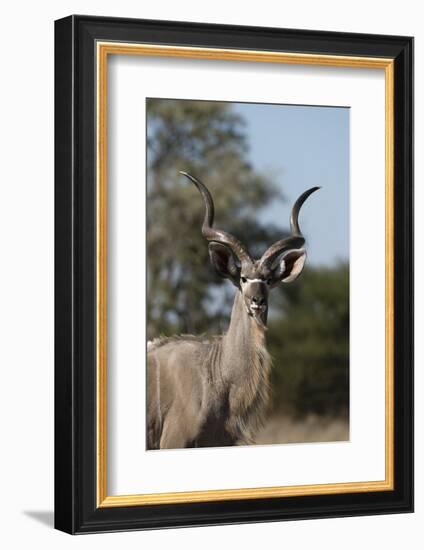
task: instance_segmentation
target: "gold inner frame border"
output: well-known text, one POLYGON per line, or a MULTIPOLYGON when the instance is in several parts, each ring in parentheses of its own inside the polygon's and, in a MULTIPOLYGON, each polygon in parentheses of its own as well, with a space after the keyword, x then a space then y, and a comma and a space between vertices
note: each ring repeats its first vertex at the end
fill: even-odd
POLYGON ((96 161, 97 219, 96 226, 97 238, 96 271, 97 275, 96 316, 97 324, 96 347, 96 374, 97 388, 96 433, 97 507, 140 506, 144 505, 203 502, 234 500, 383 491, 394 490, 394 259, 394 60, 390 58, 381 58, 243 50, 96 41, 97 80, 96 99, 97 103, 96 122, 97 138, 96 161), (107 64, 109 55, 129 55, 256 62, 379 69, 384 69, 385 75, 385 358, 385 480, 373 481, 284 486, 225 489, 179 492, 120 495, 109 496, 107 492, 107 153, 107 64))

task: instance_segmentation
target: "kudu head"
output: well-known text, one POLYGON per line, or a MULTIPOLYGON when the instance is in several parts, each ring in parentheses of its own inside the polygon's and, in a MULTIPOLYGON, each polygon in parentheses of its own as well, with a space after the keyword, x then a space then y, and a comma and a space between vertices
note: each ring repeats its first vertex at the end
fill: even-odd
POLYGON ((209 254, 211 262, 220 276, 230 279, 242 294, 247 313, 262 327, 266 327, 268 308, 268 299, 269 291, 280 283, 288 283, 294 281, 302 272, 306 258, 306 252, 303 247, 305 242, 299 226, 298 219, 300 208, 308 197, 321 187, 314 187, 301 194, 294 204, 290 219, 291 235, 276 242, 267 249, 260 259, 254 260, 241 242, 233 236, 219 229, 213 228, 214 214, 214 205, 212 197, 206 186, 196 178, 185 172, 180 172, 195 184, 203 198, 206 210, 202 228, 202 233, 209 243, 209 254))

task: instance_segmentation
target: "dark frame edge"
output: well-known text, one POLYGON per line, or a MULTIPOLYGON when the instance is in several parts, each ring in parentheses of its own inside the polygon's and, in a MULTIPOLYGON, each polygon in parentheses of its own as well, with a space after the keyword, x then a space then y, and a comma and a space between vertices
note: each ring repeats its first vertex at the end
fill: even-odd
POLYGON ((409 36, 395 60, 395 143, 394 158, 395 249, 395 405, 398 409, 395 418, 395 480, 401 479, 406 512, 414 512, 414 336, 414 38, 409 36), (402 472, 396 463, 403 465, 402 472))
POLYGON ((74 17, 70 16, 56 21, 54 26, 55 46, 54 66, 55 70, 54 91, 54 130, 55 136, 54 159, 54 199, 55 213, 54 220, 55 232, 54 259, 55 271, 55 353, 54 386, 55 390, 54 445, 55 464, 54 479, 54 525, 56 529, 72 534, 76 532, 75 465, 74 426, 73 418, 75 405, 73 386, 74 363, 73 348, 73 230, 74 120, 73 88, 74 74, 74 17))

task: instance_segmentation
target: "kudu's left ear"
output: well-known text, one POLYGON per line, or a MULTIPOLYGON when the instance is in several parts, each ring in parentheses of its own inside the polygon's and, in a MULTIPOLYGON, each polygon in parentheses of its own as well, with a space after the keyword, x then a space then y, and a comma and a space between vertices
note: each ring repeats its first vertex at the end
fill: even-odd
POLYGON ((284 253, 278 260, 274 273, 274 279, 286 283, 294 281, 302 272, 306 259, 306 251, 303 249, 299 249, 295 250, 290 250, 284 253))
POLYGON ((229 247, 223 244, 215 242, 211 242, 209 245, 209 256, 212 264, 218 273, 220 275, 225 278, 229 278, 233 283, 237 285, 240 277, 240 269, 237 265, 233 254, 229 247))

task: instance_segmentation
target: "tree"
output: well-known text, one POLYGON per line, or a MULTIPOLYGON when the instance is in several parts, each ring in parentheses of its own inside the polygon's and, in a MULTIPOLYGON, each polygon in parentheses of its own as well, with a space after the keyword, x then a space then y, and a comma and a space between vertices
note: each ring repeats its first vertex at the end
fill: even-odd
POLYGON ((209 268, 207 245, 201 234, 204 206, 198 191, 179 174, 179 170, 188 171, 204 180, 213 194, 216 207, 216 224, 242 239, 253 253, 264 250, 272 241, 282 237, 282 229, 268 224, 263 226, 258 220, 256 211, 271 201, 281 197, 280 193, 267 177, 258 173, 248 161, 248 146, 243 118, 235 113, 230 103, 176 100, 149 99, 147 103, 147 220, 148 294, 147 309, 149 338, 164 334, 183 333, 220 332, 227 326, 232 299, 227 295, 234 292, 209 268))

